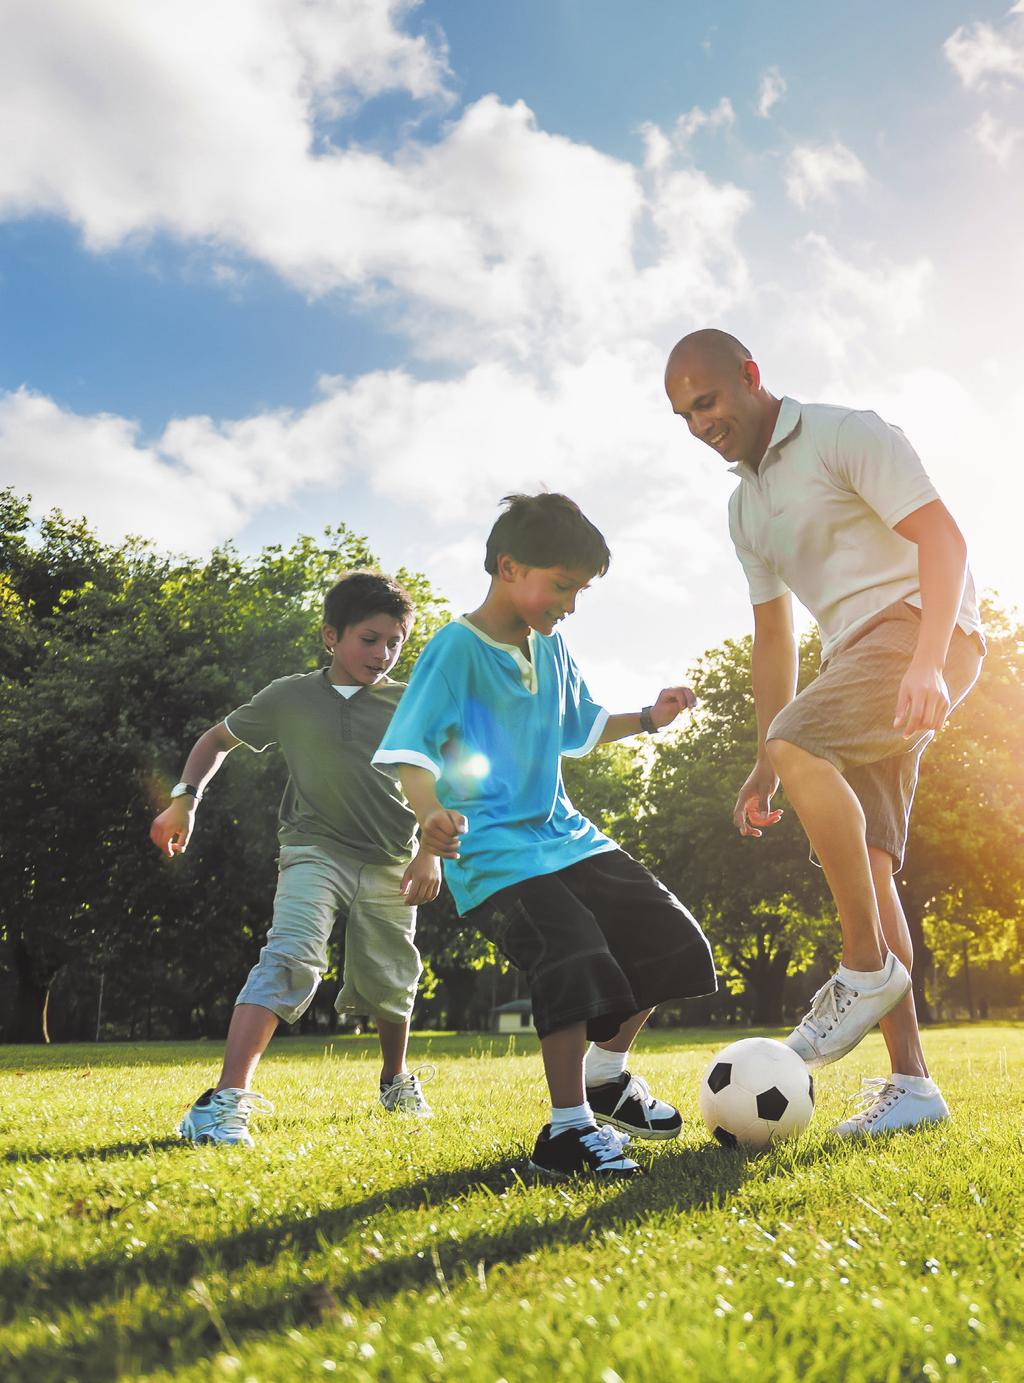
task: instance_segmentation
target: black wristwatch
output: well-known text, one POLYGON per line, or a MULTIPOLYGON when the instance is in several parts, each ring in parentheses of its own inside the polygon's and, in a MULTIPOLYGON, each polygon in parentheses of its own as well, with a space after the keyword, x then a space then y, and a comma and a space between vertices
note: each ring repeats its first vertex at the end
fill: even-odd
POLYGON ((169 795, 172 800, 185 795, 192 796, 198 803, 199 797, 199 791, 194 785, 183 782, 178 782, 171 790, 169 795))
POLYGON ((650 705, 643 708, 640 714, 640 723, 643 731, 650 734, 657 733, 660 727, 655 724, 652 718, 651 713, 653 707, 650 705))

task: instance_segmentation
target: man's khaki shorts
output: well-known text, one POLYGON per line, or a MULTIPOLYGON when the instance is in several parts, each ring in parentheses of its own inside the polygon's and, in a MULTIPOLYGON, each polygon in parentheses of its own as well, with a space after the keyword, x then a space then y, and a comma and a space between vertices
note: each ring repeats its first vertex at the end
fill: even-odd
MULTIPOLYGON (((920 627, 920 611, 902 601, 885 608, 858 630, 824 663, 818 677, 776 716, 769 727, 767 739, 782 739, 832 763, 846 778, 865 812, 867 844, 890 853, 897 871, 902 864, 921 754, 935 733, 927 730, 908 742, 893 724, 900 684, 916 649, 920 627)), ((958 627, 954 630, 944 670, 952 707, 964 699, 978 677, 985 649, 981 635, 968 635, 958 627)))

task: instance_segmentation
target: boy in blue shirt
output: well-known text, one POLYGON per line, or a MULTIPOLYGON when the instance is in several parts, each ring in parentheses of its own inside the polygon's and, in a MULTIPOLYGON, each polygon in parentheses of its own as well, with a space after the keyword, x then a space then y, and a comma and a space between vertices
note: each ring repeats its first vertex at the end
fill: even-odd
POLYGON ((397 765, 403 790, 421 825, 421 845, 446 859, 445 876, 459 911, 527 975, 552 1105, 551 1121, 539 1132, 530 1169, 557 1179, 582 1174, 604 1179, 635 1175, 640 1168, 624 1154, 625 1135, 662 1139, 677 1136, 681 1121, 677 1110, 652 1096, 645 1082, 625 1069, 630 1045, 656 1004, 716 990, 711 950, 698 924, 678 900, 573 807, 564 790, 559 759, 586 755, 596 744, 662 728, 695 703, 689 687, 667 688, 643 712, 611 715, 593 701, 555 626, 574 610, 577 595, 608 568, 610 555, 603 536, 570 499, 556 494, 510 496, 488 539, 485 562, 491 586, 480 608, 441 629, 420 655, 407 692, 373 758, 375 766, 397 765))

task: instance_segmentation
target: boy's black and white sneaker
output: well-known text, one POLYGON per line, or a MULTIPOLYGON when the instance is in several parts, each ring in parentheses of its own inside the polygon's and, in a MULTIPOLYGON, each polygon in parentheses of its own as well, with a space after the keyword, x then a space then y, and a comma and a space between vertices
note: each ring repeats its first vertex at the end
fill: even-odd
POLYGON ((548 1123, 540 1132, 527 1169, 553 1180, 565 1180, 577 1177, 585 1177, 597 1180, 615 1180, 629 1178, 640 1174, 641 1168, 623 1152, 627 1140, 610 1128, 570 1128, 554 1136, 548 1123))
POLYGON ((607 1125, 641 1139, 664 1140, 677 1137, 681 1128, 681 1115, 676 1108, 652 1096, 646 1081, 626 1070, 616 1081, 586 1089, 586 1098, 599 1124, 607 1125))

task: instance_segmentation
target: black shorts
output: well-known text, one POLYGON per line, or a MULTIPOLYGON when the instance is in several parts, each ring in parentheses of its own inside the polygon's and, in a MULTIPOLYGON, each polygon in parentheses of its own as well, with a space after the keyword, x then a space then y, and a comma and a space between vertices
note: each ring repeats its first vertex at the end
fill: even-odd
POLYGON ((590 1040, 610 1041, 626 1018, 664 1002, 713 993, 718 988, 711 951, 702 930, 691 914, 649 871, 617 847, 594 855, 556 872, 527 879, 500 890, 465 915, 465 919, 491 940, 508 960, 527 975, 536 1030, 541 1037, 585 1020, 590 1040))

